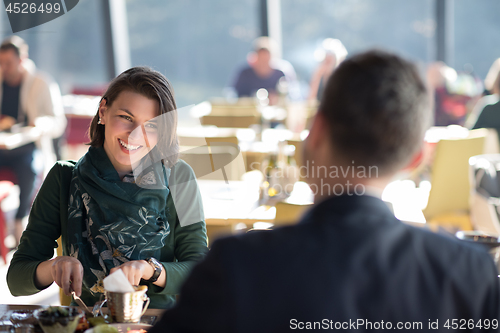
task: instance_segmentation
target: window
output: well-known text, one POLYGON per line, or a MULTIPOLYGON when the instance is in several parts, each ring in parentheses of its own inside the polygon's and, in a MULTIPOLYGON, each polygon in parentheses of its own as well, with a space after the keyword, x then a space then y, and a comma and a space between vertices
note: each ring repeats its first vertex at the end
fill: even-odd
POLYGON ((341 40, 350 55, 370 48, 377 47, 391 50, 416 61, 427 63, 435 58, 435 4, 434 0, 353 0, 288 0, 281 1, 282 13, 282 22, 283 58, 291 62, 304 86, 307 86, 311 75, 318 63, 314 60, 314 51, 319 47, 325 38, 335 38, 341 40))
MULTIPOLYGON (((87 0, 79 2, 75 8, 56 19, 39 26, 16 33, 29 44, 29 55, 39 69, 51 75, 59 84, 63 94, 70 93, 75 89, 99 87, 105 85, 108 80, 105 59, 103 29, 102 0, 87 0)), ((12 35, 6 11, 2 10, 0 16, 2 31, 1 35, 2 39, 12 35)))
POLYGON ((229 85, 237 68, 244 64, 247 54, 250 50, 252 41, 258 34, 258 0, 215 0, 207 1, 193 0, 175 1, 153 0, 146 2, 139 0, 127 0, 127 9, 132 66, 147 65, 163 73, 172 82, 176 95, 178 107, 198 103, 223 94, 223 88, 229 85))
POLYGON ((451 66, 458 70, 468 70, 466 64, 472 65, 473 72, 483 80, 494 60, 500 57, 500 21, 497 14, 500 13, 500 2, 496 1, 487 1, 461 0, 454 2, 454 26, 455 32, 454 37, 454 60, 451 66))

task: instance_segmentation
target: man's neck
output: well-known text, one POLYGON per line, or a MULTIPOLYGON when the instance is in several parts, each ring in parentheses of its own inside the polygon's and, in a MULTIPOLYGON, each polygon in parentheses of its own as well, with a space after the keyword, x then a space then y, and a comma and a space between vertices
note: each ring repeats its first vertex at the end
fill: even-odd
POLYGON ((383 190, 390 180, 385 177, 374 177, 372 178, 317 178, 312 182, 309 183, 315 197, 314 202, 317 203, 331 197, 346 195, 353 196, 368 195, 380 198, 383 190))

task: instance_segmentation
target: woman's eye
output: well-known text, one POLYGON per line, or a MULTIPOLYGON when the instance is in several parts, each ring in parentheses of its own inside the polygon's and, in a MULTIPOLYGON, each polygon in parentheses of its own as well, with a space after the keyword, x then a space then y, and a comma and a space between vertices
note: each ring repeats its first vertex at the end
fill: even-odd
POLYGON ((130 116, 122 115, 120 117, 128 121, 131 121, 132 119, 130 116))
POLYGON ((145 127, 152 130, 156 130, 157 129, 157 125, 154 123, 149 123, 145 124, 145 127))

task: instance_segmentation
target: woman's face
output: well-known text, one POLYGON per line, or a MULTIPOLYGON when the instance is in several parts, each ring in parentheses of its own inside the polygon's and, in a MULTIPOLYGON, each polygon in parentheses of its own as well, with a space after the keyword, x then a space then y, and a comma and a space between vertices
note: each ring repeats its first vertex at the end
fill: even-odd
POLYGON ((106 105, 105 99, 101 102, 99 113, 101 119, 101 123, 105 128, 104 150, 121 178, 132 171, 132 165, 135 165, 141 159, 156 145, 158 138, 158 126, 155 118, 159 115, 160 111, 158 101, 146 97, 140 94, 129 91, 122 91, 111 105, 106 105))

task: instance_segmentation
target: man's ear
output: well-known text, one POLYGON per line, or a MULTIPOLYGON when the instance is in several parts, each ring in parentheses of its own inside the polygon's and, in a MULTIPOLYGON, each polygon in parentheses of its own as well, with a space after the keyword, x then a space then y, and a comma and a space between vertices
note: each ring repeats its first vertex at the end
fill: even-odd
POLYGON ((307 140, 308 140, 309 148, 314 148, 319 146, 329 139, 328 137, 326 121, 325 117, 321 111, 318 111, 315 116, 312 123, 307 140))
POLYGON ((424 159, 424 150, 423 145, 412 157, 410 161, 402 170, 403 171, 410 171, 420 166, 424 159))

